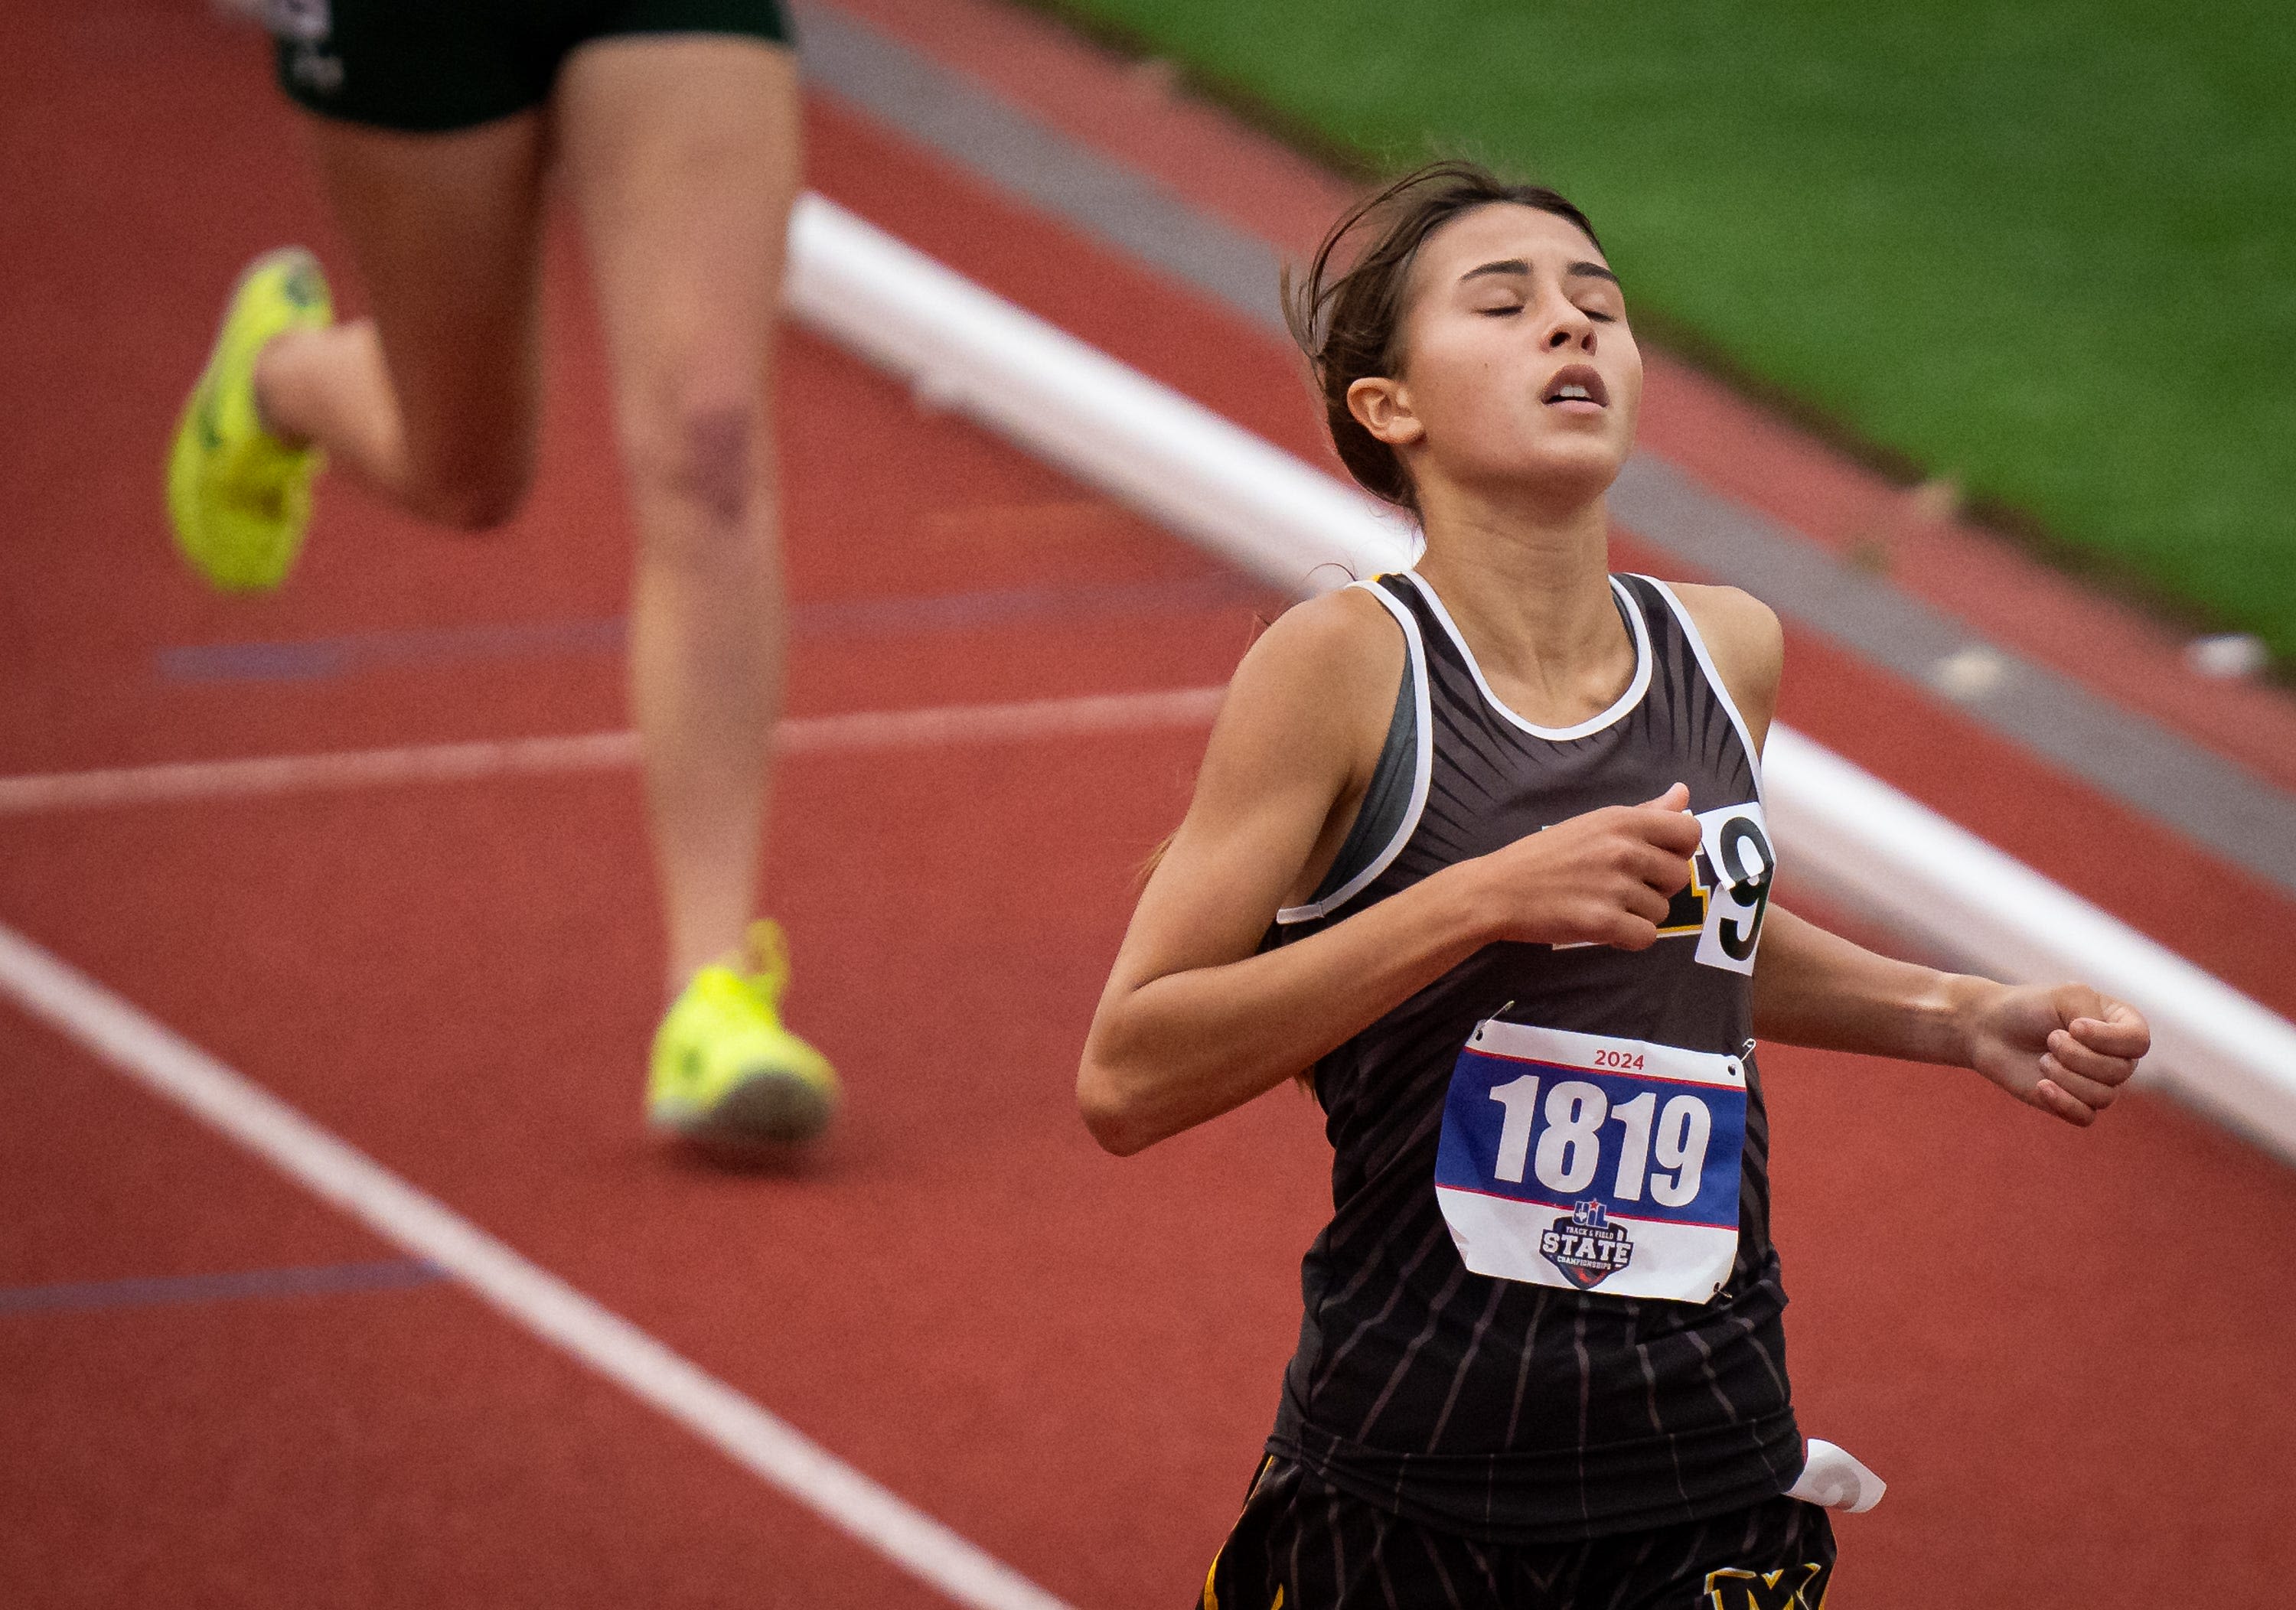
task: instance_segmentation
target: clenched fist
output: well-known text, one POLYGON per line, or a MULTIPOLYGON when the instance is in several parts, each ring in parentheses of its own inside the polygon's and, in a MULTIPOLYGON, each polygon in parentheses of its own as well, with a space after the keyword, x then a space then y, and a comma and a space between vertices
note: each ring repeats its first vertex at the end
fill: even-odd
POLYGON ((2067 984, 2052 986, 1996 986, 1973 995, 1959 1013, 1966 1064, 2021 1100, 2076 1125, 2087 1126, 2112 1103, 2151 1047, 2149 1026, 2137 1009, 2085 985, 2067 984))
POLYGON ((1687 813, 1688 788, 1678 782, 1658 798, 1639 805, 1606 807, 1566 820, 1479 859, 1481 894, 1494 913, 1493 929, 1500 939, 1551 944, 1596 944, 1637 952, 1653 944, 1674 897, 1691 880, 1691 860, 1702 842, 1699 822, 1687 813))

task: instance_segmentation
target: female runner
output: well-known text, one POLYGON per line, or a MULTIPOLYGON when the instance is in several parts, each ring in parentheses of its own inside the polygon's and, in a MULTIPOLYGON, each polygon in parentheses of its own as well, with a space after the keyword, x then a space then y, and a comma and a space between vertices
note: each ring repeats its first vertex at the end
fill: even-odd
POLYGON ((1333 1150, 1333 1216, 1304 1260, 1302 1333, 1249 1502, 1206 1581, 1205 1606, 1337 1610, 1357 1606, 1818 1606, 1834 1556, 1826 1513, 1788 1494, 1806 1462, 1787 1385, 1756 1038, 1964 1066, 2069 1124, 2093 1124, 2150 1045, 2140 1014, 2084 986, 2013 987, 1882 959, 1775 907, 1759 764, 1783 663, 1776 618, 1745 593, 1607 573, 1605 495, 1633 441, 1642 371, 1619 286, 1584 216, 1559 195, 1449 162, 1408 176, 1340 223, 1321 249, 1292 308, 1341 456, 1365 487, 1417 514, 1426 538, 1418 566, 1298 606, 1259 639, 1236 674, 1185 819, 1149 880, 1095 1019, 1078 1081, 1084 1119, 1104 1147, 1126 1155, 1222 1114, 1309 1067, 1333 1150))

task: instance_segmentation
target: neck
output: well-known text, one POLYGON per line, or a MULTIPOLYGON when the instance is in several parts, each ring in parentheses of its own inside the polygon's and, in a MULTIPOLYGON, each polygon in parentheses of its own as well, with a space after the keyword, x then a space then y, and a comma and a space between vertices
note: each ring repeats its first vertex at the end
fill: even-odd
POLYGON ((1605 682, 1623 655, 1631 674, 1632 643, 1622 629, 1607 577, 1607 510, 1602 496, 1562 509, 1502 503, 1451 487, 1427 486, 1422 493, 1426 550, 1417 568, 1435 587, 1490 676, 1503 675, 1543 705, 1576 703, 1590 682, 1605 682))

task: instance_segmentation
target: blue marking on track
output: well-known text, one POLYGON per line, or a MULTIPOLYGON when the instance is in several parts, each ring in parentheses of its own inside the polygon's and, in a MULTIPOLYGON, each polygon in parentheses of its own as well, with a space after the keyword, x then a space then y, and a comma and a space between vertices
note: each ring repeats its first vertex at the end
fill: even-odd
MULTIPOLYGON (((209 644, 161 649, 155 657, 160 681, 178 683, 290 682, 325 680, 389 668, 430 666, 455 663, 621 652, 627 624, 619 617, 596 619, 380 632, 304 641, 209 644)), ((1269 599, 1268 590, 1231 572, 1191 578, 1068 587, 1029 587, 953 594, 848 600, 798 605, 791 612, 791 635, 801 640, 963 630, 1034 620, 1198 611, 1269 599)))
POLYGON ((620 651, 627 632, 624 619, 615 618, 382 632, 299 642, 230 643, 162 649, 156 657, 160 680, 179 682, 291 682, 321 680, 393 666, 620 651))
POLYGON ((258 1270, 187 1276, 137 1278, 96 1282, 0 1288, 0 1318, 30 1314, 152 1306, 264 1297, 328 1295, 410 1288, 445 1279, 445 1270, 427 1261, 402 1259, 381 1262, 258 1270))

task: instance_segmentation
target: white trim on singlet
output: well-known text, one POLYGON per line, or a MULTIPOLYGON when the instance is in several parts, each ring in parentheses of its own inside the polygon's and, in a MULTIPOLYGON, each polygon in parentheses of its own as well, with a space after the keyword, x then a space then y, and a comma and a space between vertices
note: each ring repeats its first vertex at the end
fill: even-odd
POLYGON ((1414 777, 1410 801, 1402 821, 1379 854, 1333 894, 1311 904, 1278 909, 1275 923, 1287 926, 1323 918, 1362 891, 1395 860, 1408 841, 1421 819, 1431 788, 1433 742, 1429 674, 1419 625, 1411 611, 1374 579, 1350 584, 1369 592, 1397 620, 1405 634, 1406 656, 1406 675, 1412 679, 1415 720, 1414 777))
POLYGON ((1741 739, 1751 767, 1758 801, 1763 801, 1761 752, 1751 737, 1751 731, 1718 670, 1689 611, 1669 584, 1658 578, 1634 573, 1657 588, 1668 601, 1683 629, 1699 666, 1741 739))
POLYGON ((1608 579, 1628 622, 1636 654, 1636 667, 1627 689, 1609 708, 1570 728, 1546 728, 1525 719, 1497 698, 1457 626, 1432 587, 1415 570, 1403 573, 1418 589, 1457 648, 1486 703, 1513 725, 1536 737, 1551 741, 1568 741, 1598 732, 1620 719, 1641 701, 1652 680, 1654 654, 1640 605, 1615 576, 1608 579))

